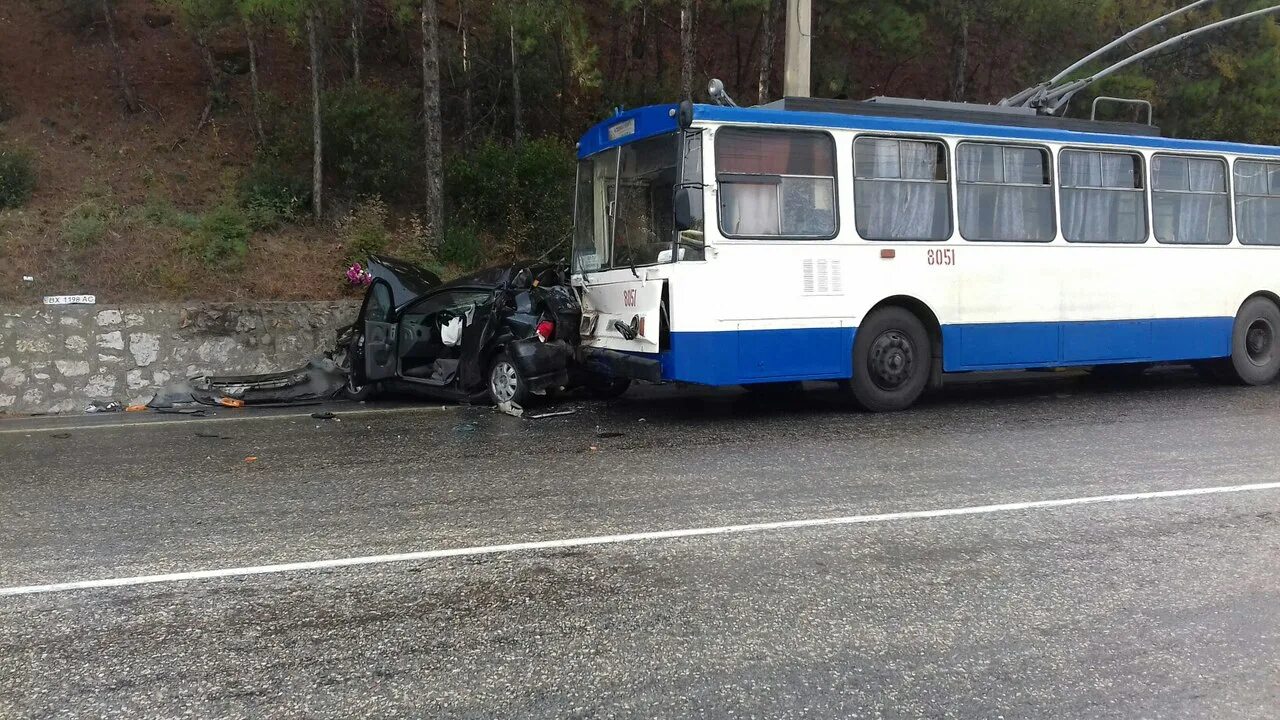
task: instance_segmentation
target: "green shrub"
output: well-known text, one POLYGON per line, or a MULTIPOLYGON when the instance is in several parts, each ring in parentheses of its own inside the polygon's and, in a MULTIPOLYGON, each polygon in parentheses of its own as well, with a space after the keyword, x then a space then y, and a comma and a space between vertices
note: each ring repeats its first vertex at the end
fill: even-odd
POLYGON ((327 93, 324 99, 323 128, 326 169, 334 179, 336 191, 349 197, 377 195, 390 198, 403 195, 406 183, 410 179, 419 144, 413 121, 415 113, 407 95, 366 85, 350 84, 327 93))
POLYGON ((61 235, 64 241, 74 248, 85 248, 94 244, 106 234, 111 217, 111 212, 104 198, 91 197, 72 208, 61 220, 61 235))
MULTIPOLYGON (((538 257, 560 245, 572 228, 572 189, 574 177, 574 162, 572 150, 568 145, 551 140, 536 140, 517 147, 490 142, 465 155, 456 156, 447 164, 445 185, 448 196, 449 217, 474 226, 471 233, 492 236, 502 251, 527 257, 538 257)), ((452 238, 446 232, 446 242, 452 244, 463 242, 460 236, 452 238)), ((468 239, 464 245, 476 242, 468 239)))
POLYGON ((251 232, 247 217, 243 211, 233 206, 223 205, 212 210, 202 216, 192 238, 191 250, 208 266, 217 269, 234 270, 240 267, 249 250, 249 239, 251 232))
POLYGON ((245 178, 240 182, 238 192, 241 204, 245 209, 250 226, 256 230, 271 230, 283 224, 294 222, 305 213, 305 209, 310 200, 310 185, 308 180, 284 168, 282 163, 269 155, 259 159, 245 178))
POLYGON ((343 247, 345 256, 348 261, 361 261, 369 255, 383 251, 392 242, 392 235, 387 225, 389 211, 387 205, 379 197, 371 197, 363 200, 347 215, 338 222, 338 235, 343 247))
POLYGON ((199 225, 199 218, 192 214, 178 210, 168 199, 157 195, 149 195, 143 205, 137 209, 137 216, 147 223, 153 226, 181 230, 188 232, 194 232, 199 225))
POLYGON ((442 262, 465 269, 478 268, 485 262, 487 253, 484 241, 474 225, 448 225, 445 234, 436 251, 436 257, 442 262))
POLYGON ((0 150, 0 209, 22 206, 29 199, 35 187, 36 177, 31 158, 24 152, 8 150, 0 150))

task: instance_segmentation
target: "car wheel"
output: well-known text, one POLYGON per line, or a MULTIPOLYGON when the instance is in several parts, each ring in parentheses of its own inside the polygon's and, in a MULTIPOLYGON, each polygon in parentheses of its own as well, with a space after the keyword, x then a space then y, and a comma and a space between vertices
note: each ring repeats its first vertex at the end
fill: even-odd
POLYGON ((1237 382, 1248 385, 1264 385, 1275 380, 1280 370, 1280 310, 1270 299, 1255 297, 1244 303, 1235 320, 1232 338, 1232 350, 1229 360, 1230 377, 1237 382))
POLYGON ((373 398, 379 390, 377 382, 362 385, 356 383, 352 367, 352 359, 353 355, 349 346, 341 349, 334 359, 335 364, 346 373, 346 379, 342 391, 343 397, 353 401, 364 401, 373 398))
POLYGON ((506 352, 502 352, 495 356, 490 365, 488 376, 488 392, 491 400, 496 404, 507 402, 523 406, 528 402, 530 394, 528 387, 520 373, 506 352))
POLYGON ((598 399, 613 399, 621 396, 628 390, 631 384, 631 378, 591 374, 586 377, 583 384, 591 396, 598 399))
POLYGON ((909 407, 920 395, 928 383, 932 360, 932 349, 929 335, 921 321, 912 313, 901 307, 888 307, 871 314, 857 330, 853 351, 853 374, 850 384, 855 402, 863 409, 874 412, 896 411, 909 407))

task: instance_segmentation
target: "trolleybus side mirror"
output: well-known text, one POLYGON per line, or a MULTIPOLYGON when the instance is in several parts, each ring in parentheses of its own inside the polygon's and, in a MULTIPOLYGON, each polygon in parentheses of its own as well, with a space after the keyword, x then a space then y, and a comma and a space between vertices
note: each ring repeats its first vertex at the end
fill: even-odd
POLYGON ((693 119, 693 105, 691 101, 687 100, 683 100, 678 104, 677 119, 680 129, 687 129, 692 125, 693 119))
POLYGON ((675 189, 673 201, 674 219, 677 231, 695 229, 699 228, 702 211, 702 191, 700 187, 679 186, 675 189))

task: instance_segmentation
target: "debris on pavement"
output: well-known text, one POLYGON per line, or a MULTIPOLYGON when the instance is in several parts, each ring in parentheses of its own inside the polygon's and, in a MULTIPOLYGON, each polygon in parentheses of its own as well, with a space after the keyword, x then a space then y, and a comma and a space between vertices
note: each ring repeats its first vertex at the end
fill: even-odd
POLYGON ((561 416, 566 416, 575 414, 577 411, 574 409, 566 409, 568 410, 549 411, 531 415, 524 416, 529 419, 542 419, 561 416))
POLYGON ((248 463, 252 463, 257 461, 259 457, 255 456, 247 456, 244 461, 244 462, 248 463))
POLYGON ((311 413, 311 418, 322 420, 330 420, 341 421, 334 413, 325 411, 327 412, 317 412, 311 413))
POLYGON ((514 402, 506 401, 497 404, 498 411, 511 416, 519 418, 524 416, 524 411, 522 407, 514 402))
POLYGON ((240 407, 248 405, 297 404, 331 399, 341 392, 346 382, 346 373, 329 357, 317 357, 308 362, 305 366, 284 372, 241 376, 221 376, 207 375, 174 382, 159 391, 147 405, 153 409, 170 408, 182 405, 195 404, 240 407))
POLYGON ((142 412, 148 410, 148 406, 145 404, 131 404, 125 408, 125 412, 142 412))
POLYGON ((117 401, 105 401, 93 400, 85 409, 86 414, 120 412, 124 410, 123 405, 117 401))

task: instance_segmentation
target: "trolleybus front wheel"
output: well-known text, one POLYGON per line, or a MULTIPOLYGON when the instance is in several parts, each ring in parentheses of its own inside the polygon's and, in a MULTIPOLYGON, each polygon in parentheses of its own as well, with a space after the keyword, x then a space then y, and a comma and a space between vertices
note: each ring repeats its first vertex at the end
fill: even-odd
POLYGON ((896 411, 910 406, 920 395, 928 384, 932 360, 932 349, 929 334, 917 316, 902 307, 888 307, 872 313, 857 330, 853 351, 853 374, 850 385, 855 402, 864 409, 875 412, 896 411))

